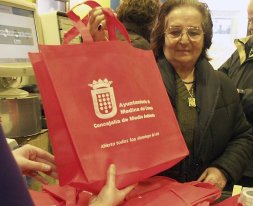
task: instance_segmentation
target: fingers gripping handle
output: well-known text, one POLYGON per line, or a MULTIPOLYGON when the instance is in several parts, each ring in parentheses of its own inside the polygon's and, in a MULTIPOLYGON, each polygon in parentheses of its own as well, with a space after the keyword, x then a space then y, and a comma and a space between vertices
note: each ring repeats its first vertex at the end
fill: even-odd
MULTIPOLYGON (((93 1, 85 1, 85 2, 78 4, 69 11, 67 15, 74 23, 74 27, 64 35, 64 44, 65 44, 69 43, 72 39, 80 33, 82 37, 85 42, 89 41, 93 41, 89 31, 86 25, 88 24, 89 18, 87 14, 82 20, 81 20, 79 16, 72 11, 77 7, 83 4, 87 5, 92 8, 100 7, 100 6, 97 2, 93 1)), ((108 32, 109 41, 110 40, 117 40, 116 31, 117 30, 123 35, 126 40, 130 43, 130 40, 127 31, 124 26, 117 18, 114 14, 111 9, 107 8, 103 8, 102 10, 104 14, 106 21, 108 32)))
POLYGON ((87 14, 82 20, 81 20, 79 16, 73 11, 74 9, 75 8, 83 4, 84 4, 92 8, 101 7, 99 6, 101 5, 94 1, 85 1, 85 2, 78 4, 71 9, 67 14, 69 18, 73 21, 74 25, 74 27, 65 34, 64 35, 64 40, 63 44, 67 44, 73 39, 80 33, 83 39, 83 40, 88 41, 93 41, 93 40, 87 27, 87 25, 89 18, 87 14))
POLYGON ((124 36, 126 40, 130 43, 130 39, 129 38, 128 33, 125 27, 117 18, 114 14, 111 9, 107 8, 104 8, 102 9, 105 16, 107 27, 109 40, 116 40, 118 39, 116 35, 116 29, 118 29, 120 33, 124 36))

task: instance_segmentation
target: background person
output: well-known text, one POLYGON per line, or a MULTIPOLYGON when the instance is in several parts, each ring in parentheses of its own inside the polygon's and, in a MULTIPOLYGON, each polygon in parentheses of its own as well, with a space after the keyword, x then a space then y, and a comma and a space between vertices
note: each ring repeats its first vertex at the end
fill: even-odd
POLYGON ((119 6, 116 11, 118 19, 123 23, 127 30, 131 41, 132 46, 136 47, 137 48, 146 49, 144 50, 150 49, 150 38, 151 32, 154 26, 159 10, 160 4, 159 0, 147 0, 143 1, 137 0, 123 0, 119 6))
MULTIPOLYGON (((235 85, 241 98, 241 101, 245 115, 250 124, 253 125, 253 35, 252 37, 253 31, 253 0, 251 0, 248 6, 248 16, 249 22, 248 27, 251 35, 244 38, 238 39, 235 40, 236 50, 231 56, 218 70, 226 74, 230 78, 231 78, 235 85)), ((252 157, 245 172, 241 180, 238 184, 249 187, 253 187, 253 157, 252 157)))

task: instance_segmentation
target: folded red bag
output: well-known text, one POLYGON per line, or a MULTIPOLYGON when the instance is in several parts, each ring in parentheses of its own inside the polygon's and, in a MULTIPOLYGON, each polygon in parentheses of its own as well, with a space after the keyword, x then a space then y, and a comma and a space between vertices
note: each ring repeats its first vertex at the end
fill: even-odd
POLYGON ((214 205, 216 206, 240 206, 238 203, 238 199, 240 195, 236 195, 234 196, 233 196, 217 204, 214 205))
POLYGON ((80 191, 76 190, 76 188, 69 186, 62 186, 62 187, 58 185, 44 185, 43 187, 43 191, 39 192, 33 191, 29 191, 35 205, 38 206, 52 206, 50 205, 61 206, 69 205, 76 206, 84 206, 88 205, 89 199, 92 195, 92 193, 85 191, 80 191))
POLYGON ((155 206, 153 205, 166 206, 172 205, 175 206, 201 206, 208 205, 213 202, 220 197, 221 191, 213 185, 206 183, 198 182, 180 183, 174 180, 164 177, 153 177, 141 182, 127 197, 126 200, 122 205, 125 206, 155 206))
POLYGON ((48 206, 50 205, 61 206, 65 205, 65 202, 61 199, 60 199, 53 197, 48 193, 42 191, 42 192, 35 191, 31 190, 29 190, 30 195, 33 201, 34 205, 39 206, 48 206))

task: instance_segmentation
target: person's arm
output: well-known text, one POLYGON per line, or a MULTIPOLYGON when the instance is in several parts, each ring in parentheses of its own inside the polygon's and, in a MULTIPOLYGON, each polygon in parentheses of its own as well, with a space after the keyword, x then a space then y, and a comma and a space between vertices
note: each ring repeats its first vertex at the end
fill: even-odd
POLYGON ((226 74, 227 76, 229 71, 229 69, 231 68, 231 64, 232 65, 236 63, 236 64, 240 65, 241 64, 237 61, 240 61, 238 54, 237 50, 236 52, 235 50, 234 53, 221 65, 218 69, 218 71, 220 71, 226 74))
POLYGON ((111 164, 108 169, 107 174, 107 180, 105 185, 97 196, 93 196, 90 201, 89 206, 116 206, 122 202, 130 191, 136 186, 134 185, 132 185, 120 190, 116 188, 116 182, 115 177, 116 173, 116 169, 114 164, 111 164))
POLYGON ((227 119, 231 129, 228 134, 229 134, 230 138, 226 146, 220 156, 211 163, 210 167, 220 168, 228 178, 227 179, 233 184, 237 182, 241 177, 247 165, 249 160, 252 156, 253 152, 253 138, 252 127, 247 121, 245 117, 241 103, 235 87, 232 81, 220 73, 216 73, 220 76, 222 85, 224 101, 225 99, 224 104, 229 105, 228 110, 228 115, 229 115, 227 119))
POLYGON ((27 185, 26 187, 25 182, 21 175, 20 171, 16 163, 9 147, 7 143, 0 124, 0 163, 1 167, 0 172, 0 201, 1 199, 0 205, 17 205, 34 206, 34 205, 30 196, 27 190, 27 185))
POLYGON ((44 173, 55 178, 57 178, 54 156, 46 151, 34 146, 28 144, 18 148, 12 152, 15 159, 22 173, 25 175, 33 177, 39 181, 43 183, 47 183, 47 180, 41 176, 38 172, 44 173))

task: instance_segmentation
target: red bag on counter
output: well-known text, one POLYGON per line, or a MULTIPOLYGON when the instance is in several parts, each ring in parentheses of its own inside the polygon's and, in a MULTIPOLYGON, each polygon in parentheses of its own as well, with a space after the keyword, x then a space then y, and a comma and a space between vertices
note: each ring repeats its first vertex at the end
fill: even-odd
MULTIPOLYGON (((160 177, 156 176, 145 180, 138 183, 138 184, 129 194, 121 205, 122 206, 190 206, 208 206, 221 196, 221 191, 216 187, 208 183, 197 182, 180 183, 172 179, 165 177, 160 177)), ((93 194, 88 192, 76 190, 74 187, 66 186, 62 187, 56 186, 44 186, 43 192, 39 193, 31 192, 32 197, 36 206, 47 206, 50 201, 58 205, 71 205, 76 206, 80 205, 84 206, 88 205, 89 199, 93 194)), ((233 205, 225 204, 231 206, 233 205)))
POLYGON ((185 157, 189 153, 183 138, 156 63, 152 51, 145 51, 134 48, 127 42, 117 41, 116 36, 116 27, 129 40, 125 28, 108 10, 103 10, 107 19, 109 36, 110 41, 94 42, 85 42, 80 45, 40 46, 40 53, 29 55, 34 68, 47 120, 48 127, 58 170, 60 184, 74 186, 79 189, 83 189, 94 192, 98 192, 105 182, 107 169, 110 163, 114 163, 117 167, 117 186, 121 188, 156 174, 173 166, 185 157))
POLYGON ((156 176, 151 178, 150 178, 139 183, 135 189, 131 191, 129 195, 127 196, 126 201, 122 206, 172 206, 170 205, 177 206, 207 206, 214 201, 220 197, 221 191, 215 186, 208 183, 204 183, 195 181, 191 182, 184 183, 180 183, 172 179, 165 177, 156 176))
POLYGON ((63 206, 67 205, 76 206, 87 206, 89 201, 89 199, 92 195, 93 194, 85 191, 80 191, 76 190, 76 188, 69 186, 65 186, 61 187, 57 185, 52 186, 48 185, 44 185, 43 187, 43 191, 40 192, 29 190, 29 192, 32 198, 35 205, 36 206, 63 206))

